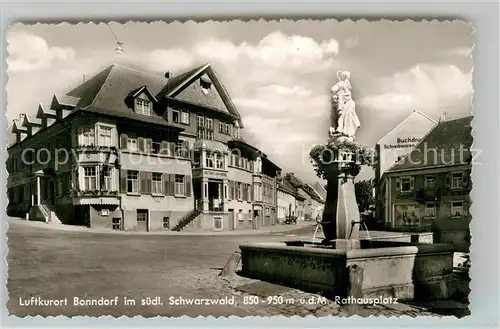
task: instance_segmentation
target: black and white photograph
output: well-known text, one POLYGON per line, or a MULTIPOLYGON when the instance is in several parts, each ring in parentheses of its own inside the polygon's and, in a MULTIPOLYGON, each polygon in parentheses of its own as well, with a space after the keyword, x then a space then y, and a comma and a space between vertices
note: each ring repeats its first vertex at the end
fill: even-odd
POLYGON ((62 23, 11 24, 7 32, 7 181, 8 313, 15 316, 61 316, 226 317, 274 316, 351 317, 450 316, 461 318, 469 315, 472 171, 481 161, 481 152, 473 148, 472 24, 458 20, 260 20, 213 21, 62 23))

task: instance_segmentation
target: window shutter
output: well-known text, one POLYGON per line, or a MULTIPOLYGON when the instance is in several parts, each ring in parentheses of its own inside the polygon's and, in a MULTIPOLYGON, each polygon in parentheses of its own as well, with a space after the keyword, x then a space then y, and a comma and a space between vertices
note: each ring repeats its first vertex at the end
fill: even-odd
POLYGON ((142 152, 146 151, 145 150, 145 139, 142 137, 138 137, 138 149, 142 152))
POLYGON ((164 187, 163 190, 163 194, 168 196, 169 195, 170 195, 169 191, 170 187, 170 175, 166 173, 165 173, 162 175, 164 187))
POLYGON ((185 196, 187 197, 191 197, 191 176, 187 175, 185 177, 185 196))
POLYGON ((125 134, 121 134, 120 137, 120 148, 123 149, 127 149, 127 144, 128 136, 125 134))
POLYGON ((139 174, 139 192, 142 193, 146 193, 147 191, 147 172, 143 171, 140 171, 139 174))
POLYGON ((450 174, 446 174, 445 179, 445 187, 450 187, 451 185, 451 176, 450 174))
POLYGON ((466 172, 463 172, 462 177, 462 182, 464 187, 467 187, 469 183, 469 174, 466 170, 466 172))
POLYGON ((415 178, 416 177, 412 176, 410 178, 410 190, 414 190, 415 186, 415 178))
POLYGON ((189 140, 188 142, 187 140, 183 142, 183 155, 184 157, 188 157, 189 151, 189 140))
POLYGON ((169 155, 169 145, 167 141, 162 141, 161 143, 161 147, 160 154, 167 155, 169 155))
POLYGON ((168 144, 170 154, 171 156, 175 156, 175 143, 173 142, 169 142, 169 146, 168 144))
POLYGON ((175 174, 170 174, 170 187, 169 192, 170 190, 170 195, 175 195, 175 174))
POLYGON ((152 172, 146 172, 147 189, 147 193, 151 193, 152 191, 152 172))
POLYGON ((401 191, 401 180, 400 178, 396 178, 396 191, 399 192, 401 191))
POLYGON ((122 193, 126 193, 127 191, 127 170, 123 169, 121 169, 120 174, 121 183, 120 184, 120 189, 122 193))
POLYGON ((147 140, 146 138, 146 148, 147 152, 151 152, 152 150, 152 139, 148 138, 147 140))

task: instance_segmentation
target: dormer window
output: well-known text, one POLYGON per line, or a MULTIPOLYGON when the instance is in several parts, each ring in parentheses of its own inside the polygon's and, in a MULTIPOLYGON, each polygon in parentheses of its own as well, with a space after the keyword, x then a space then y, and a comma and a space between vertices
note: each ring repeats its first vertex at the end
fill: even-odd
POLYGON ((206 76, 204 76, 200 78, 200 84, 202 92, 207 96, 211 88, 212 83, 210 79, 206 76))
POLYGON ((145 98, 139 97, 135 99, 135 111, 137 114, 146 115, 148 116, 151 115, 151 101, 145 98))

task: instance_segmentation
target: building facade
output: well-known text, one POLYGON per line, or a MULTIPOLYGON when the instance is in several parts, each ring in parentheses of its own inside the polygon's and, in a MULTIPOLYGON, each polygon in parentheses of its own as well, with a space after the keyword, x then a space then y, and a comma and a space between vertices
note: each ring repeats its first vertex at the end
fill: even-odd
POLYGON ((405 156, 414 149, 427 134, 435 127, 436 123, 434 120, 418 110, 415 110, 399 124, 376 143, 375 147, 375 151, 377 158, 375 169, 374 191, 375 205, 375 219, 380 223, 385 222, 385 204, 384 199, 385 181, 383 177, 387 170, 393 166, 398 160, 405 156))
POLYGON ((298 208, 303 215, 303 220, 308 221, 312 221, 322 217, 325 201, 321 197, 314 189, 310 184, 303 182, 292 173, 287 173, 284 178, 297 190, 297 194, 300 199, 298 202, 298 208))
POLYGON ((297 196, 298 198, 297 191, 290 183, 286 178, 280 176, 278 180, 278 186, 277 184, 278 192, 277 202, 278 212, 278 221, 281 222, 285 221, 289 217, 293 217, 299 220, 303 215, 299 213, 298 203, 297 196))
POLYGON ((385 224, 386 228, 391 230, 420 231, 434 231, 437 235, 437 241, 444 243, 451 243, 461 250, 468 249, 469 239, 469 226, 471 218, 469 210, 471 200, 469 195, 472 187, 470 176, 472 167, 470 148, 472 144, 471 128, 470 124, 472 117, 441 122, 427 135, 417 147, 404 158, 386 171, 383 177, 385 190, 383 195, 385 224))
POLYGON ((209 64, 194 68, 177 76, 153 74, 114 64, 63 96, 54 95, 50 109, 39 107, 36 117, 22 116, 11 127, 17 141, 8 148, 8 214, 12 216, 26 216, 30 219, 124 230, 217 230, 253 228, 276 224, 276 178, 279 168, 261 152, 241 139, 242 120, 228 93, 209 64))

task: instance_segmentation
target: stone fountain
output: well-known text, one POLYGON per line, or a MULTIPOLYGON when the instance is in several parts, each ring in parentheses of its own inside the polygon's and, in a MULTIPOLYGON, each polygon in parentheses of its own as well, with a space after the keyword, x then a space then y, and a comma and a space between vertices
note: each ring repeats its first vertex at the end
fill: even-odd
POLYGON ((453 275, 453 246, 445 244, 419 243, 395 241, 379 241, 359 238, 360 216, 354 191, 354 179, 363 165, 368 165, 372 160, 372 154, 364 147, 355 141, 355 134, 360 124, 351 94, 350 73, 345 71, 340 71, 336 74, 339 80, 331 89, 332 102, 331 125, 327 144, 314 147, 309 154, 319 176, 327 180, 327 197, 321 223, 325 237, 322 242, 304 240, 286 241, 279 243, 253 243, 240 245, 242 264, 241 274, 245 276, 298 288, 307 291, 321 293, 326 296, 355 297, 395 297, 401 299, 447 299, 454 292, 453 275))

